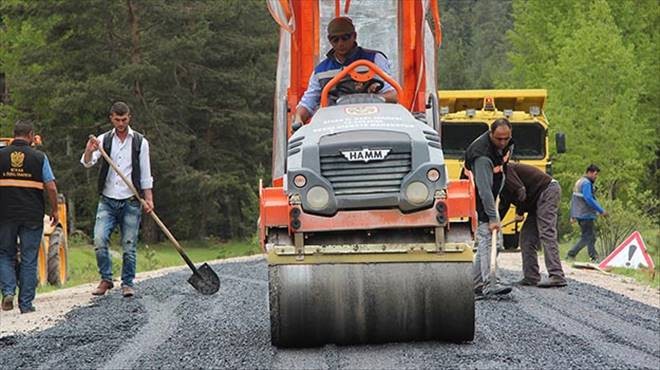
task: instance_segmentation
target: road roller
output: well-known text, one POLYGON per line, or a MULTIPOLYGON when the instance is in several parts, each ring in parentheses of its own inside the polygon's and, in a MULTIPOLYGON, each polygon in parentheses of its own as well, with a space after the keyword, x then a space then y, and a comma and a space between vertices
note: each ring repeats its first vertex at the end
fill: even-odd
POLYGON ((449 180, 441 145, 441 128, 436 83, 436 52, 441 40, 437 2, 418 0, 339 1, 273 0, 267 5, 281 32, 275 94, 272 169, 271 185, 260 184, 259 240, 268 262, 269 306, 272 344, 279 347, 314 347, 329 344, 341 345, 417 341, 469 342, 474 338, 474 300, 472 266, 476 220, 474 183, 470 180, 449 180), (357 60, 336 72, 322 88, 319 108, 305 125, 293 124, 294 114, 316 63, 330 47, 324 33, 329 21, 337 16, 351 16, 361 45, 384 52, 392 63, 389 75, 370 60, 357 60), (396 90, 398 103, 388 103, 376 92, 366 92, 363 86, 383 87, 385 82, 396 90))

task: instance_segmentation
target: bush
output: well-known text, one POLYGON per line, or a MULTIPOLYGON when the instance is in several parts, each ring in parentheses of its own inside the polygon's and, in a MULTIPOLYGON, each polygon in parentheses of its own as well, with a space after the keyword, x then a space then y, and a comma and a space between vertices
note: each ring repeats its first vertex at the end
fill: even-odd
POLYGON ((648 230, 652 229, 653 223, 648 215, 637 207, 618 200, 603 199, 599 200, 604 208, 609 213, 608 217, 599 217, 597 221, 597 234, 598 238, 596 248, 600 256, 604 257, 607 256, 634 231, 648 230))

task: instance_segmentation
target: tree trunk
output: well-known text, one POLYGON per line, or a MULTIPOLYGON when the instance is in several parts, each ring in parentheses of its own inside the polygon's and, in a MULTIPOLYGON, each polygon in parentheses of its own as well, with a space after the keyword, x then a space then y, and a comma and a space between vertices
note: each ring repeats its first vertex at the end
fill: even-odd
POLYGON ((159 240, 159 229, 157 225, 151 216, 147 214, 143 214, 142 218, 142 222, 141 229, 142 239, 144 243, 157 243, 159 240))
POLYGON ((67 213, 67 232, 69 235, 75 230, 76 222, 76 216, 75 203, 73 195, 66 197, 67 213))
MULTIPOLYGON (((131 64, 141 64, 141 50, 140 29, 139 18, 136 3, 132 0, 126 0, 131 38, 131 45, 130 58, 131 64)), ((154 243, 159 240, 158 227, 152 217, 147 214, 143 214, 142 221, 142 238, 145 243, 154 243)), ((140 80, 136 78, 134 82, 133 91, 134 95, 144 104, 144 96, 140 80)))
MULTIPOLYGON (((139 19, 135 3, 131 0, 127 0, 128 14, 131 36, 131 64, 141 64, 141 51, 140 36, 139 19)), ((140 100, 144 102, 142 88, 139 79, 134 80, 134 93, 140 100)))
POLYGON ((193 240, 194 239, 202 239, 206 238, 207 234, 207 230, 208 218, 209 207, 200 207, 200 212, 201 212, 199 221, 199 225, 197 235, 192 235, 193 240))

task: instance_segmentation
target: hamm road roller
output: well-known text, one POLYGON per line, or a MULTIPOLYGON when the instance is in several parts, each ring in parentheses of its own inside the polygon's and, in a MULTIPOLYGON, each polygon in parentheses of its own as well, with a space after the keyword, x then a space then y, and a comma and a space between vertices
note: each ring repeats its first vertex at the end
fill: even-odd
POLYGON ((410 0, 347 1, 269 0, 268 8, 281 29, 274 114, 272 185, 260 187, 259 239, 268 261, 271 341, 279 347, 311 347, 330 343, 351 344, 433 340, 457 342, 471 341, 474 336, 474 296, 471 270, 476 222, 474 186, 470 180, 449 180, 441 146, 441 132, 436 83, 436 51, 440 42, 439 16, 436 1, 410 0), (354 21, 359 45, 386 53, 392 67, 389 75, 369 60, 358 60, 337 72, 322 89, 319 110, 301 127, 292 124, 296 108, 306 89, 311 72, 330 47, 325 31, 329 21, 337 16, 348 16, 354 21), (359 86, 382 85, 385 81, 397 91, 398 103, 387 103, 378 94, 367 94, 359 86))

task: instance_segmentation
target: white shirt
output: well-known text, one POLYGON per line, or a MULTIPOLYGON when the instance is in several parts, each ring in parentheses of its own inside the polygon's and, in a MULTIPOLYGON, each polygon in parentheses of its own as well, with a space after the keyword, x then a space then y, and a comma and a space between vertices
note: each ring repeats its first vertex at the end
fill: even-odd
MULTIPOLYGON (((123 142, 114 134, 112 140, 111 153, 108 154, 123 174, 130 180, 132 172, 132 145, 134 131, 128 126, 128 135, 123 142)), ((110 198, 120 200, 126 199, 135 196, 130 189, 110 165, 102 195, 110 198)), ((139 159, 141 176, 140 181, 140 185, 142 189, 153 189, 153 178, 151 174, 149 155, 149 145, 147 139, 143 137, 141 146, 139 159)), ((89 163, 85 163, 83 154, 80 161, 84 167, 89 168, 95 165, 101 156, 100 150, 97 150, 93 152, 89 163)), ((105 133, 96 138, 102 145, 105 133)), ((111 130, 114 133, 115 129, 111 130)))

